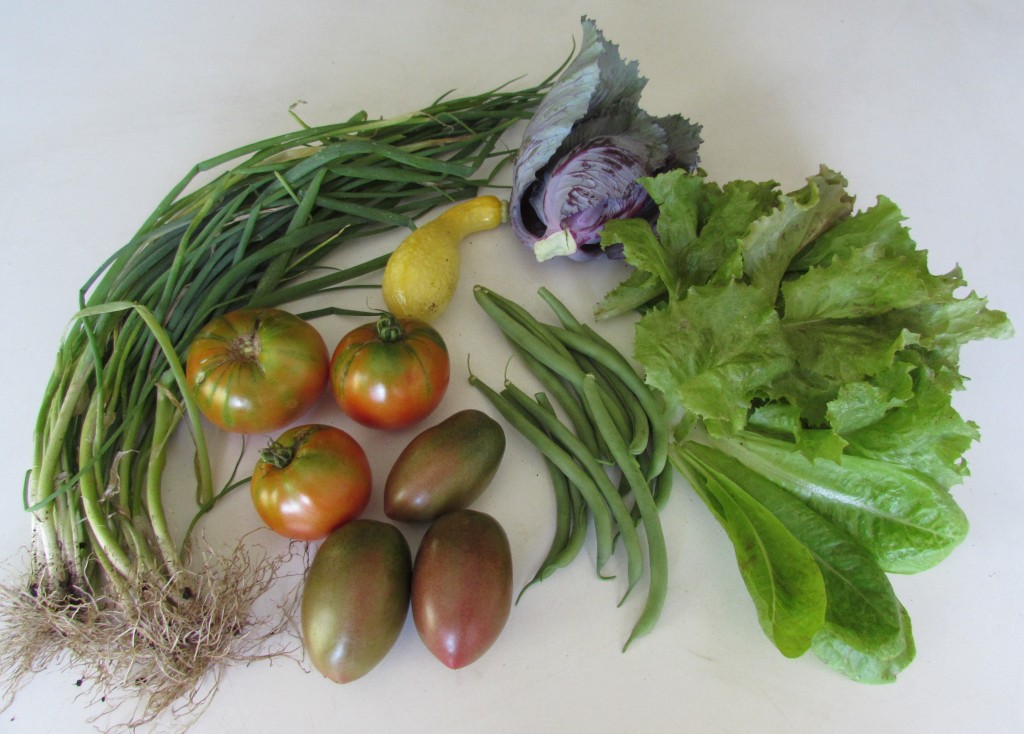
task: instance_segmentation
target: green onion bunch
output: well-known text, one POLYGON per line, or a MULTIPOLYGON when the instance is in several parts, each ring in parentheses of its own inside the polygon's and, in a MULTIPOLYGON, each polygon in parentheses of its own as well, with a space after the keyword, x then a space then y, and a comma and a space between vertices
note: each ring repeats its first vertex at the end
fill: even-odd
MULTIPOLYGON (((129 242, 115 252, 81 288, 79 310, 62 340, 35 427, 35 450, 25 489, 25 506, 32 518, 33 546, 29 578, 3 590, 0 669, 8 700, 33 671, 62 658, 81 668, 103 698, 116 689, 147 698, 140 720, 150 720, 182 699, 196 703, 195 691, 208 669, 237 656, 232 651, 252 624, 251 606, 274 575, 273 561, 253 566, 247 556, 208 559, 200 570, 190 563, 188 537, 173 539, 165 519, 162 482, 169 438, 184 420, 196 448, 196 518, 208 512, 230 488, 215 489, 202 424, 185 384, 182 366, 191 340, 202 325, 225 311, 246 306, 279 306, 351 286, 351 281, 384 268, 388 253, 338 269, 324 267, 322 260, 352 241, 399 228, 415 228, 415 220, 435 207, 475 195, 514 152, 498 147, 502 135, 513 125, 530 117, 551 79, 519 92, 500 88, 477 96, 443 98, 420 110, 392 119, 371 119, 363 112, 340 124, 308 127, 239 148, 196 165, 170 192, 129 242)), ((304 313, 307 319, 329 313, 360 313, 339 307, 304 313)))

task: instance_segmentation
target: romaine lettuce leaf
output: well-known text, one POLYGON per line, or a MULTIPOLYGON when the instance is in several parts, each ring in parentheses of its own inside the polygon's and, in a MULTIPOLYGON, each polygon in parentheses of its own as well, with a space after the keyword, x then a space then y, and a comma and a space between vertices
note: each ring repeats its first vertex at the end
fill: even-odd
POLYGON ((915 573, 932 567, 945 558, 967 536, 968 519, 947 490, 922 474, 897 464, 853 455, 845 455, 840 462, 807 458, 793 443, 746 432, 727 439, 712 439, 713 446, 788 491, 854 538, 886 572, 915 573))
POLYGON ((798 657, 808 650, 825 623, 827 602, 825 581, 810 549, 790 532, 778 516, 763 506, 730 476, 705 460, 711 458, 698 450, 707 448, 696 444, 688 444, 673 456, 673 462, 685 472, 732 540, 739 570, 754 603, 759 621, 766 635, 786 657, 798 657))
POLYGON ((865 650, 856 648, 845 639, 841 631, 826 623, 813 642, 812 649, 816 656, 836 671, 855 681, 868 684, 882 684, 895 682, 899 673, 912 662, 916 654, 916 646, 912 633, 911 619, 906 609, 901 607, 901 625, 898 637, 893 638, 896 643, 895 650, 891 644, 879 650, 865 650))
MULTIPOLYGON (((913 336, 899 329, 897 324, 869 319, 857 320, 821 320, 795 321, 784 319, 781 323, 781 329, 789 347, 795 355, 796 366, 831 381, 837 389, 845 383, 864 379, 884 371, 893 364, 896 354, 914 340, 913 336)), ((773 397, 785 397, 786 392, 774 391, 773 397)))
MULTIPOLYGON (((824 586, 826 603, 823 627, 815 636, 814 642, 819 644, 822 632, 839 639, 852 650, 862 655, 890 660, 903 654, 907 648, 906 630, 903 623, 903 609, 887 577, 874 560, 854 539, 779 486, 725 454, 711 447, 689 440, 676 450, 674 458, 689 465, 704 492, 709 484, 731 487, 733 493, 743 493, 770 513, 809 553, 818 567, 824 586)), ((791 571, 774 560, 774 576, 783 577, 791 571)))
POLYGON ((836 433, 846 435, 875 424, 895 409, 903 406, 914 397, 913 364, 901 361, 865 380, 848 382, 840 387, 836 398, 827 404, 827 421, 836 433))
POLYGON ((894 252, 884 245, 871 244, 834 257, 829 263, 813 267, 802 275, 783 284, 781 289, 786 320, 792 322, 872 318, 897 310, 906 310, 930 304, 950 302, 953 293, 962 283, 948 278, 938 277, 929 273, 925 253, 920 251, 894 252))
POLYGON ((913 251, 916 247, 907 228, 903 224, 905 218, 895 203, 886 197, 879 196, 875 205, 836 222, 833 226, 824 232, 794 258, 789 267, 789 272, 800 272, 815 266, 826 265, 836 256, 873 244, 884 245, 894 252, 913 251))

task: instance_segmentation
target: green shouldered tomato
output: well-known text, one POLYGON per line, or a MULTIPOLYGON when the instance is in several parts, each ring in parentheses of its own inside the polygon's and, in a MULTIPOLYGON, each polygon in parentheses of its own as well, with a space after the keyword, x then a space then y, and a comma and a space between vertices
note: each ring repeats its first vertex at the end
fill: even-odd
POLYGON ((360 515, 367 506, 372 490, 371 468, 364 450, 351 435, 333 426, 315 424, 295 427, 287 431, 262 451, 251 478, 251 492, 255 508, 268 527, 285 537, 307 541, 323 538, 336 528, 360 515))
POLYGON ((364 324, 345 335, 336 347, 331 360, 330 386, 339 407, 354 420, 366 426, 382 429, 401 429, 419 422, 436 408, 446 392, 450 376, 449 356, 446 345, 438 332, 427 323, 414 319, 399 319, 386 312, 374 323, 364 324))
POLYGON ((260 308, 231 311, 213 320, 202 328, 190 345, 186 367, 187 384, 204 416, 223 430, 244 433, 262 433, 282 428, 302 416, 323 394, 328 379, 329 357, 324 340, 316 329, 301 318, 280 309, 260 308))

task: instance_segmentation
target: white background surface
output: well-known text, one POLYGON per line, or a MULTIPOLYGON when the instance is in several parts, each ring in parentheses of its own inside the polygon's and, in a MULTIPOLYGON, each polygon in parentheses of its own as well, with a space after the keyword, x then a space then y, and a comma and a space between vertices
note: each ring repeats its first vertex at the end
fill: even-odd
MULTIPOLYGON (((1014 0, 963 2, 697 2, 530 1, 42 3, 1 1, 0 6, 0 292, 5 365, 0 387, 0 429, 6 459, 0 466, 0 559, 16 562, 30 535, 20 490, 31 455, 31 429, 60 335, 75 309, 78 287, 135 229, 192 164, 230 148, 292 129, 291 103, 310 124, 342 120, 360 108, 375 116, 406 112, 455 87, 458 94, 480 92, 520 75, 536 83, 564 60, 586 12, 650 80, 642 104, 653 114, 681 112, 704 125, 703 165, 714 179, 775 179, 791 190, 824 163, 845 173, 862 208, 884 193, 900 205, 936 273, 960 263, 971 286, 1024 325, 1020 119, 1024 118, 1024 6, 1014 0)), ((514 610, 501 638, 478 663, 454 673, 431 658, 409 620, 393 651, 378 668, 356 683, 339 687, 289 661, 231 668, 194 732, 446 731, 796 733, 1022 731, 1024 567, 1021 545, 1021 340, 973 343, 963 353, 963 370, 973 381, 956 406, 982 427, 983 439, 967 454, 974 474, 954 493, 972 521, 972 533, 947 561, 925 574, 893 580, 913 619, 919 657, 894 686, 868 687, 848 682, 812 657, 787 661, 763 638, 724 534, 681 479, 664 516, 671 562, 670 593, 660 624, 623 655, 619 650, 638 612, 642 594, 617 610, 618 586, 594 579, 592 540, 574 565, 531 590, 514 610)), ((465 354, 482 377, 499 385, 509 351, 471 299, 473 281, 503 289, 543 313, 532 291, 545 283, 583 315, 624 271, 613 265, 536 264, 506 228, 466 243, 462 287, 438 325, 453 352, 454 383, 436 417, 484 402, 465 382, 465 354)), ((531 577, 547 546, 552 519, 550 494, 538 455, 510 431, 509 451, 498 478, 477 506, 502 520, 512 541, 516 589, 531 577)), ((98 710, 77 699, 77 673, 52 670, 39 675, 0 716, 2 732, 88 732, 98 710)), ((411 434, 370 435, 352 428, 325 399, 313 417, 353 430, 371 453, 379 482, 411 434)), ((243 490, 224 503, 204 529, 212 542, 228 542, 259 524, 243 490)), ((317 321, 331 347, 355 321, 317 321)), ((632 328, 623 321, 602 328, 627 350, 632 328)), ((213 441, 221 457, 235 456, 234 438, 213 441)), ((262 532, 256 541, 277 552, 284 544, 262 532)), ((368 514, 380 516, 379 494, 368 514)))

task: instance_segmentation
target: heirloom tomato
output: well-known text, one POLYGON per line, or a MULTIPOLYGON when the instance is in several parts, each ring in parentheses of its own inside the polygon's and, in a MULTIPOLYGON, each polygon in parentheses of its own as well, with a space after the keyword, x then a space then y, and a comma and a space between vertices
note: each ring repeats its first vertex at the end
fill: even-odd
POLYGON ((431 413, 439 404, 447 389, 450 376, 449 354, 443 339, 433 327, 418 319, 400 319, 385 312, 373 323, 364 324, 345 335, 336 347, 331 361, 330 384, 334 396, 341 409, 354 420, 369 427, 383 429, 399 429, 415 424, 431 413))
POLYGON ((328 379, 329 359, 326 344, 317 330, 298 316, 278 309, 258 308, 232 311, 214 319, 201 329, 190 345, 186 368, 187 382, 202 413, 222 430, 243 433, 261 433, 282 428, 303 415, 323 394, 328 379))
POLYGON ((364 450, 354 438, 344 431, 333 426, 314 424, 294 427, 284 433, 261 452, 251 478, 251 492, 255 508, 268 527, 283 536, 297 540, 315 540, 325 537, 335 529, 359 516, 367 507, 372 487, 371 468, 364 450))

